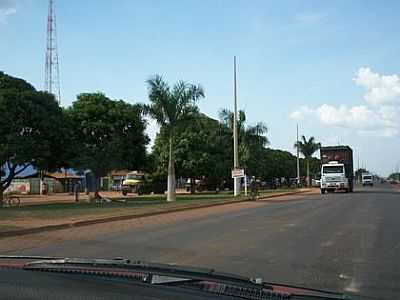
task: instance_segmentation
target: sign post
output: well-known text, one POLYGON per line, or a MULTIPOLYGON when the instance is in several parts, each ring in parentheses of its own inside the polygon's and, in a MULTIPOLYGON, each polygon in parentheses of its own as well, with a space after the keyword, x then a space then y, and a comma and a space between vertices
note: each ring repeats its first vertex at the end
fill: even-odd
MULTIPOLYGON (((240 178, 243 178, 244 176, 245 186, 245 194, 247 197, 247 179, 244 172, 244 169, 233 169, 232 172, 232 178, 236 181, 238 186, 240 186, 240 178)), ((237 195, 238 197, 238 194, 237 195)))

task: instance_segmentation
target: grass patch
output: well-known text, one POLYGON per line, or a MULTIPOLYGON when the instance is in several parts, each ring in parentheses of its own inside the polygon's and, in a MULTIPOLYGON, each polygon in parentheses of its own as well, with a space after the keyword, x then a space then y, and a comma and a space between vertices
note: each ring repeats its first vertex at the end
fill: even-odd
POLYGON ((10 225, 6 224, 8 225, 0 224, 0 232, 3 231, 7 231, 20 229, 21 228, 20 226, 10 225))
MULTIPOLYGON (((21 226, 26 226, 27 221, 30 222, 43 224, 47 222, 65 222, 98 218, 120 215, 149 213, 189 206, 197 206, 209 203, 223 202, 234 198, 232 193, 221 192, 223 193, 209 193, 185 194, 177 195, 177 201, 173 202, 166 202, 166 195, 147 195, 128 198, 119 198, 125 201, 114 201, 110 203, 89 203, 85 202, 73 203, 58 203, 17 207, 5 208, 0 208, 0 231, 16 229, 21 226), (8 224, 10 220, 15 221, 15 226, 8 224), (2 219, 6 224, 1 224, 2 219)), ((279 193, 291 191, 296 191, 296 189, 281 189, 277 190, 268 190, 260 191, 260 195, 266 195, 274 193, 279 193)), ((244 194, 236 199, 238 200, 245 199, 244 194)))
POLYGON ((121 198, 122 201, 115 201, 108 203, 89 203, 85 202, 73 203, 59 203, 27 206, 6 208, 0 209, 0 220, 27 219, 31 219, 50 220, 71 218, 75 219, 87 217, 103 217, 113 215, 119 215, 145 212, 158 210, 159 211, 167 208, 173 208, 198 203, 210 203, 224 201, 233 197, 229 194, 196 194, 194 195, 177 195, 177 201, 173 202, 167 202, 165 195, 145 196, 141 196, 129 198, 121 198))
POLYGON ((283 189, 265 190, 261 190, 260 193, 261 195, 266 194, 274 193, 278 193, 293 192, 298 191, 298 189, 296 188, 281 188, 283 189))

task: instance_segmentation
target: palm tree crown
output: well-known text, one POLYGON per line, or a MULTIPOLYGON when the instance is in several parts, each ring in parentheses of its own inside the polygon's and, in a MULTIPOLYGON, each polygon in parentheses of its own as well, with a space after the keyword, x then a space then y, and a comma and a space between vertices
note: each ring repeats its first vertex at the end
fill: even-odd
POLYGON ((162 126, 166 126, 170 129, 179 125, 180 122, 185 120, 189 117, 198 112, 198 109, 196 103, 200 98, 204 97, 204 89, 199 85, 190 84, 183 81, 178 81, 171 89, 167 83, 163 79, 160 75, 157 75, 147 81, 149 92, 149 99, 151 103, 149 110, 150 115, 162 126))
POLYGON ((304 155, 305 158, 311 158, 314 153, 320 148, 321 144, 316 142, 314 137, 311 137, 307 140, 305 136, 303 134, 302 139, 302 140, 297 142, 294 146, 297 148, 298 147, 300 152, 304 155))
POLYGON ((311 183, 310 172, 309 168, 309 163, 310 159, 315 152, 321 147, 321 144, 316 142, 314 137, 311 137, 307 140, 305 136, 303 135, 301 141, 296 142, 294 146, 299 149, 299 150, 304 156, 306 160, 307 166, 307 183, 310 187, 311 183))

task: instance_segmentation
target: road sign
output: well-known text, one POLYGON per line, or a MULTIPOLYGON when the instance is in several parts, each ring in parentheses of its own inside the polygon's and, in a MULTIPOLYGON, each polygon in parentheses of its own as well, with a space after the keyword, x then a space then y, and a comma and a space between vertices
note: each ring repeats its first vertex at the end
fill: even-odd
POLYGON ((233 169, 232 172, 232 178, 238 178, 245 177, 244 169, 233 169))

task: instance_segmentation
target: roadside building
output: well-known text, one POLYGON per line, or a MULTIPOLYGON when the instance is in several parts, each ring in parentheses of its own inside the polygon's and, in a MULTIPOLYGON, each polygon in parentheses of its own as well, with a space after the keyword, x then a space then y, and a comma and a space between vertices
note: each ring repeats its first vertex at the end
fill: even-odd
POLYGON ((125 180, 128 173, 133 172, 129 170, 115 170, 111 172, 110 172, 108 176, 102 177, 100 182, 101 190, 106 191, 120 191, 123 181, 125 180))
MULTIPOLYGON (((74 190, 74 185, 82 180, 81 176, 63 172, 45 172, 43 175, 43 182, 46 184, 48 193, 60 193, 65 192, 72 193, 74 190)), ((40 180, 39 173, 35 171, 35 173, 25 176, 16 177, 12 182, 12 187, 13 191, 18 191, 22 193, 33 194, 40 194, 40 180)))

